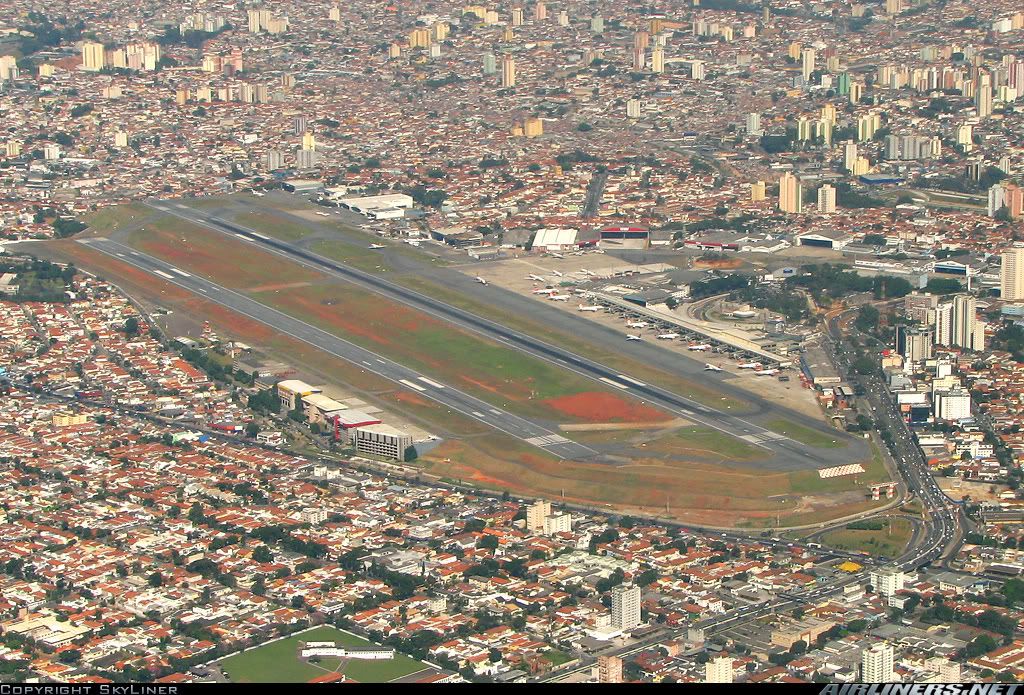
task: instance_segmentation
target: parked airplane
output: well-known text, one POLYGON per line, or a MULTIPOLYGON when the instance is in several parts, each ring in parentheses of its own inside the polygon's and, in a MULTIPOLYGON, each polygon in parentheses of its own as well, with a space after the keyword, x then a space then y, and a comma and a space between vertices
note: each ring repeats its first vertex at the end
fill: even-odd
POLYGON ((751 362, 747 363, 738 365, 740 369, 757 369, 762 366, 760 362, 751 362))
POLYGON ((552 270, 551 273, 557 277, 562 277, 563 275, 564 274, 560 272, 555 270, 552 270))
POLYGON ((539 289, 534 289, 532 292, 533 294, 546 295, 558 294, 558 290, 551 288, 543 288, 539 289))
POLYGON ((679 337, 679 333, 663 333, 665 334, 660 334, 656 336, 658 339, 667 340, 673 340, 679 337))
POLYGON ((561 259, 565 257, 562 254, 554 252, 549 252, 549 255, 555 258, 561 259))
POLYGON ((761 370, 756 370, 754 373, 755 376, 770 376, 775 374, 780 371, 777 369, 765 369, 761 370))
POLYGON ((589 276, 593 276, 597 274, 596 273, 588 269, 582 269, 582 270, 585 274, 589 276))
POLYGON ((636 321, 632 322, 627 322, 625 326, 632 328, 644 328, 648 326, 647 322, 639 322, 636 321))
POLYGON ((712 371, 719 372, 723 371, 722 368, 716 366, 709 363, 706 363, 704 367, 705 372, 706 371, 712 371))
POLYGON ((371 249, 380 249, 385 248, 385 245, 377 244, 370 244, 369 247, 371 249))
POLYGON ((711 344, 699 344, 693 345, 688 346, 688 350, 693 351, 705 351, 711 348, 711 344))
POLYGON ((541 276, 533 274, 527 275, 527 279, 532 280, 539 282, 545 282, 545 278, 541 276))
POLYGON ((329 213, 323 212, 316 212, 316 214, 320 216, 329 217, 330 215, 329 213))
POLYGON ((638 341, 642 340, 641 336, 637 335, 633 335, 627 334, 626 339, 630 341, 638 341))
POLYGON ((555 294, 553 295, 549 295, 548 299, 555 301, 568 301, 572 295, 566 294, 555 294))
POLYGON ((585 312, 597 312, 603 308, 599 305, 586 306, 581 303, 578 307, 578 311, 585 312))
POLYGON ((488 285, 488 281, 485 278, 478 276, 474 279, 476 279, 476 281, 484 285, 488 285))
POLYGON ((256 191, 252 191, 253 196, 262 197, 266 194, 256 191))

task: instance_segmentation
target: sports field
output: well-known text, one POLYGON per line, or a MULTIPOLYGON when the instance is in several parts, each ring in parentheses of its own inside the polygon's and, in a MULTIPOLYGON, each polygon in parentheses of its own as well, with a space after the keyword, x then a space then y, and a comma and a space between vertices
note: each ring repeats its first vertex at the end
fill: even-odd
POLYGON ((358 682, 385 683, 422 671, 426 675, 437 670, 410 657, 397 653, 392 660, 364 660, 320 657, 318 664, 298 657, 301 642, 332 641, 351 647, 371 647, 376 645, 353 634, 327 626, 321 626, 223 659, 218 663, 233 683, 304 683, 338 673, 358 682))

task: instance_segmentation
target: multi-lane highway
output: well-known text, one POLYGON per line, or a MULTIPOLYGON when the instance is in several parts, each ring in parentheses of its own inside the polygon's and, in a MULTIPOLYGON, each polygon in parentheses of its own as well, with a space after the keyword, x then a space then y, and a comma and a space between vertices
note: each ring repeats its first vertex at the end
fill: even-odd
POLYGON ((243 315, 270 326, 281 332, 416 392, 462 414, 543 449, 560 458, 575 459, 593 459, 598 452, 562 436, 541 424, 513 414, 415 371, 232 290, 106 238, 88 238, 80 242, 130 265, 243 315))
MULTIPOLYGON (((891 451, 900 477, 905 481, 908 490, 916 496, 923 506, 927 515, 924 533, 896 562, 901 568, 908 569, 945 557, 959 546, 963 533, 963 510, 945 495, 937 484, 919 447, 880 376, 876 373, 860 375, 853 369, 847 354, 836 354, 832 345, 826 345, 834 362, 862 385, 865 391, 863 398, 872 408, 871 414, 878 426, 888 429, 893 438, 891 451)), ((829 318, 829 332, 834 340, 841 340, 842 313, 829 318)))
POLYGON ((775 454, 762 465, 780 470, 818 468, 850 462, 862 457, 862 450, 853 444, 845 448, 815 449, 772 431, 742 417, 713 409, 685 397, 644 382, 574 353, 380 277, 354 268, 286 242, 271 238, 237 223, 173 201, 149 201, 149 206, 215 231, 242 239, 263 249, 372 291, 546 361, 595 380, 606 386, 610 385, 676 415, 737 437, 767 449, 775 454))

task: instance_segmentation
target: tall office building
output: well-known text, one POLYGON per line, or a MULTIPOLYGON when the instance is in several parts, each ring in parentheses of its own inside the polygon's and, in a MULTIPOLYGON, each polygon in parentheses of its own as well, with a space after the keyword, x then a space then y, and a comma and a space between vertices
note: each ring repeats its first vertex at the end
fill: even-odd
POLYGON ((1024 247, 1013 247, 1004 251, 1001 255, 1000 286, 1002 300, 1017 301, 1024 300, 1024 247))
POLYGON ((858 157, 858 144, 852 141, 847 141, 844 146, 844 167, 847 171, 852 173, 855 170, 858 157))
POLYGON ((82 46, 82 70, 98 72, 104 68, 105 64, 105 50, 102 43, 94 42, 85 42, 82 46))
POLYGON ((621 584, 612 589, 611 595, 612 603, 612 626, 624 630, 630 630, 641 624, 641 591, 640 586, 621 584))
POLYGON ((964 294, 953 297, 953 328, 952 333, 953 345, 976 351, 982 351, 984 347, 984 322, 978 321, 976 314, 976 300, 973 295, 964 294))
POLYGON ((502 77, 501 84, 502 88, 511 88, 515 86, 516 82, 516 72, 514 59, 510 56, 505 56, 502 61, 502 77))
POLYGON ((293 129, 294 135, 299 136, 304 134, 308 128, 307 117, 303 115, 298 115, 293 118, 293 129))
POLYGON ((766 199, 766 183, 761 180, 754 182, 751 186, 751 202, 757 202, 762 201, 766 199))
POLYGON ((627 100, 627 117, 631 119, 637 119, 641 117, 641 112, 642 104, 640 100, 635 98, 627 100))
POLYGON ((665 69, 665 62, 664 49, 659 46, 653 49, 651 55, 651 72, 658 74, 664 73, 665 69))
POLYGON ((541 531, 544 527, 544 520, 551 515, 552 511, 551 503, 549 501, 539 500, 527 508, 526 529, 530 531, 541 531))
POLYGON ((848 93, 849 97, 849 103, 856 104, 860 102, 863 96, 864 84, 860 82, 852 81, 849 84, 849 89, 848 93))
POLYGON ((791 172, 786 172, 781 178, 779 184, 779 198, 778 205, 780 210, 787 213, 802 213, 802 186, 798 179, 791 172))
POLYGON ((733 659, 727 655, 715 657, 705 663, 705 683, 726 684, 730 684, 734 682, 734 676, 733 659))
POLYGON ((975 106, 977 115, 981 120, 991 116, 993 99, 992 80, 991 76, 987 73, 982 73, 977 80, 975 91, 975 106))
POLYGON ((316 151, 316 144, 315 135, 311 132, 307 131, 302 134, 302 150, 309 151, 316 151))
POLYGON ((269 150, 264 157, 264 165, 267 170, 272 171, 283 168, 284 164, 283 154, 278 150, 269 150))
POLYGON ((545 2, 539 0, 534 7, 534 19, 537 21, 545 21, 547 18, 547 10, 545 2))
POLYGON ((514 27, 518 27, 523 25, 524 21, 524 12, 523 8, 519 7, 514 7, 511 12, 511 25, 514 27))
MULTIPOLYGON (((910 327, 903 324, 896 326, 895 337, 896 351, 907 360, 908 364, 924 361, 933 357, 934 329, 930 327, 910 327)), ((872 582, 878 592, 878 584, 872 582)))
POLYGON ((612 656, 598 656, 598 683, 623 683, 623 662, 620 657, 612 656))
POLYGON ((483 63, 483 75, 494 75, 497 71, 497 63, 495 54, 491 53, 484 54, 483 63))
POLYGON ((816 53, 813 48, 807 48, 802 50, 801 55, 802 66, 801 73, 804 80, 808 81, 815 69, 816 53))
POLYGON ((836 209, 836 189, 829 184, 824 184, 818 189, 817 204, 818 212, 828 214, 835 213, 836 209))
POLYGON ((560 10, 558 16, 558 22, 559 26, 565 27, 569 26, 569 18, 567 10, 560 10))
POLYGON ((15 80, 19 75, 19 70, 17 64, 17 59, 11 55, 0 56, 0 82, 8 80, 15 80))
POLYGON ((861 683, 885 683, 894 681, 894 649, 889 643, 879 643, 862 652, 861 683))
POLYGON ((757 137, 761 136, 763 133, 761 126, 761 117, 759 113, 748 113, 746 117, 746 127, 747 135, 757 137))
POLYGON ((604 21, 602 15, 596 15, 591 18, 590 27, 592 32, 598 34, 604 32, 604 21))

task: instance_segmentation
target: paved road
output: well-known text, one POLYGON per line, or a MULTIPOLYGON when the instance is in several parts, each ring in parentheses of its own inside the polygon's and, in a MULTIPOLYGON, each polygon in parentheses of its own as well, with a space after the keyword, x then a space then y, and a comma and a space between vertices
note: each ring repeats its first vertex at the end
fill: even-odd
POLYGON ((83 244, 155 276, 309 344, 442 404, 460 413, 540 448, 560 458, 581 460, 592 459, 599 454, 595 450, 567 439, 543 425, 502 410, 474 397, 378 355, 368 350, 236 292, 109 239, 100 237, 79 240, 83 244))
MULTIPOLYGON (((849 353, 836 354, 831 345, 826 345, 826 349, 833 351, 833 360, 865 389, 864 399, 872 409, 871 415, 878 425, 884 426, 894 436, 891 451, 899 473, 910 491, 916 495, 928 515, 924 531, 913 545, 894 562, 906 570, 928 562, 945 559, 960 547, 965 519, 961 507, 948 498, 936 483, 925 458, 906 422, 898 411, 895 402, 878 373, 859 375, 851 366, 849 353)), ((842 313, 831 317, 828 322, 829 333, 835 340, 841 336, 842 313)))
MULTIPOLYGON (((774 455, 757 465, 776 470, 794 470, 825 467, 864 459, 866 454, 863 442, 829 429, 836 438, 844 438, 848 445, 842 448, 821 449, 813 448, 770 430, 740 416, 716 410, 687 398, 633 378, 594 361, 407 288, 373 274, 363 272, 290 243, 270 238, 246 227, 202 210, 196 210, 174 200, 147 203, 156 208, 218 232, 241 238, 265 250, 371 290, 424 312, 488 337, 511 347, 623 391, 681 417, 740 438, 771 451, 774 455)), ((571 318, 560 312, 561 319, 571 318)), ((482 287, 477 283, 474 292, 482 287)), ((814 425, 820 430, 820 422, 814 425)))

